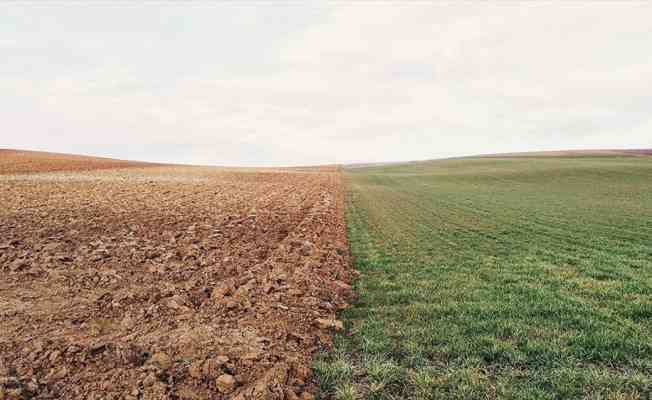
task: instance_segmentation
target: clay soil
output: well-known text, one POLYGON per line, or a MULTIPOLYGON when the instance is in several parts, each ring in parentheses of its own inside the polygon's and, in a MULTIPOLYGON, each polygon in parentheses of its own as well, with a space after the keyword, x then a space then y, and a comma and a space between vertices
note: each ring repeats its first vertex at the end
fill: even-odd
POLYGON ((84 163, 77 157, 39 160, 35 153, 10 154, 23 160, 20 167, 0 152, 0 281, 0 399, 281 399, 312 398, 313 380, 309 366, 314 353, 330 346, 330 333, 342 327, 335 317, 351 297, 351 278, 344 223, 342 178, 337 168, 278 170, 245 170, 116 163, 107 160, 84 163))

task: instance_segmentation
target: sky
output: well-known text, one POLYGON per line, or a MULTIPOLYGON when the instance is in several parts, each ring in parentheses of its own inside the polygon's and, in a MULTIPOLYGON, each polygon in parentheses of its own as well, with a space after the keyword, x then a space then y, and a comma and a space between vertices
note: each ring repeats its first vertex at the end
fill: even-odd
POLYGON ((0 4, 0 147, 95 155, 137 160, 211 165, 278 166, 417 160, 502 152, 602 148, 652 148, 652 2, 379 2, 195 2, 181 3, 74 2, 4 3, 0 4))

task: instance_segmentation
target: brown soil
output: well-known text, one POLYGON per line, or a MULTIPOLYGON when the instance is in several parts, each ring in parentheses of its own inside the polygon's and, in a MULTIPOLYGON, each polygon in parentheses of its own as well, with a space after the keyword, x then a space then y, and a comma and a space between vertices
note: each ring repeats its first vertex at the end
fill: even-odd
POLYGON ((0 174, 21 174, 42 172, 65 171, 83 171, 103 169, 156 165, 148 163, 118 160, 106 158, 93 157, 43 152, 3 149, 0 149, 0 174))
MULTIPOLYGON (((267 171, 168 166, 16 175, 14 166, 0 162, 0 231, 0 398, 69 399, 308 399, 313 386, 309 366, 313 353, 330 345, 329 331, 342 328, 334 314, 348 305, 351 278, 343 217, 343 193, 340 173, 336 168, 267 171)), ((35 172, 49 169, 32 159, 35 172)))

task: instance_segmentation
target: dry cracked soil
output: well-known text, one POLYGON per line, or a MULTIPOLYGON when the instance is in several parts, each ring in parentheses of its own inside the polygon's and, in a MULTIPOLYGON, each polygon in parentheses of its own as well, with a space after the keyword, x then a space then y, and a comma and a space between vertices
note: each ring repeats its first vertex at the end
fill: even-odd
POLYGON ((159 165, 41 153, 0 150, 0 373, 0 399, 304 399, 311 399, 315 387, 309 366, 314 352, 330 347, 330 332, 342 328, 335 314, 346 307, 353 296, 350 285, 354 273, 350 268, 343 214, 343 191, 341 173, 336 167, 264 170, 159 165))

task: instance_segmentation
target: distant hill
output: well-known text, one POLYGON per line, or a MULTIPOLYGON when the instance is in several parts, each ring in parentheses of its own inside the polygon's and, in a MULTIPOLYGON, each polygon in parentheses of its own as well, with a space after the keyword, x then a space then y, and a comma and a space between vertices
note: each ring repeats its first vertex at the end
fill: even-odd
MULTIPOLYGON (((155 166, 163 164, 123 160, 109 158, 26 150, 0 149, 0 175, 63 171, 83 171, 105 169, 155 166)), ((619 155, 640 156, 652 156, 652 149, 605 149, 603 150, 571 150, 489 154, 454 158, 473 158, 477 157, 488 158, 542 157, 615 156, 619 155)), ((358 163, 348 164, 343 167, 350 169, 399 165, 435 161, 431 160, 421 160, 392 162, 358 163)), ((304 170, 314 168, 309 166, 292 168, 298 170, 304 170)))
POLYGON ((637 150, 623 150, 621 151, 629 154, 644 155, 652 155, 652 149, 641 149, 637 150))
POLYGON ((482 155, 478 157, 495 157, 499 158, 510 157, 567 157, 590 156, 606 156, 629 155, 634 155, 632 156, 640 155, 644 156, 648 155, 652 155, 652 149, 600 149, 596 150, 571 150, 551 151, 504 153, 482 155))
MULTIPOLYGON (((532 157, 590 157, 613 156, 652 156, 652 149, 600 149, 596 150, 573 150, 551 151, 525 152, 484 154, 469 156, 444 158, 447 159, 487 158, 509 158, 532 157)), ((388 167, 394 165, 404 165, 435 161, 441 159, 426 159, 424 160, 384 162, 364 163, 355 163, 347 164, 343 167, 349 169, 380 167, 388 167)))
POLYGON ((0 149, 0 175, 61 171, 79 171, 118 168, 154 166, 158 164, 113 159, 107 158, 75 155, 35 151, 4 149, 0 149))

